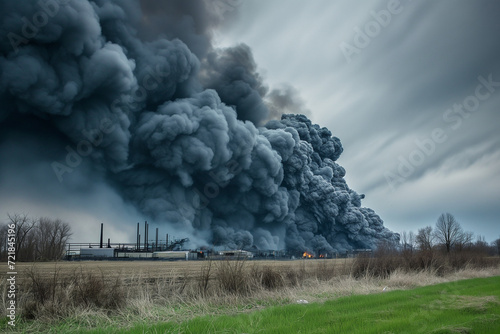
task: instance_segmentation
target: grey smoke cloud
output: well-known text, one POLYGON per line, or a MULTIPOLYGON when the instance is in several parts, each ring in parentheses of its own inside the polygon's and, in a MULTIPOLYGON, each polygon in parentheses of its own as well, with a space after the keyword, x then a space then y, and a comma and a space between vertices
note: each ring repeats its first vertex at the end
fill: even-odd
POLYGON ((201 74, 201 79, 205 87, 215 89, 218 93, 224 103, 235 107, 239 119, 248 120, 258 125, 268 117, 269 111, 262 98, 267 94, 268 90, 257 70, 257 66, 253 58, 250 48, 246 45, 241 44, 236 46, 223 49, 214 50, 207 55, 204 68, 201 74))
POLYGON ((137 19, 141 22, 137 27, 138 32, 141 39, 152 40, 162 37, 169 39, 176 38, 182 40, 199 58, 203 58, 212 48, 212 42, 214 30, 222 25, 224 21, 233 17, 236 13, 243 0, 172 0, 166 1, 144 0, 140 0, 141 11, 142 15, 137 19))
POLYGON ((284 84, 280 87, 273 89, 267 94, 265 98, 267 106, 269 110, 269 114, 268 116, 269 120, 274 119, 280 119, 282 114, 303 114, 308 116, 312 113, 306 106, 299 93, 297 89, 292 86, 284 84))
MULTIPOLYGON (((193 2, 175 1, 158 4, 151 2, 70 1, 58 4, 58 10, 30 40, 16 49, 3 39, 0 45, 0 74, 1 130, 15 128, 22 135, 32 131, 51 152, 50 157, 63 167, 79 153, 85 167, 71 166, 46 177, 66 181, 76 167, 91 180, 109 185, 140 212, 160 224, 169 224, 201 243, 211 243, 232 248, 286 248, 293 251, 330 252, 358 248, 374 248, 380 240, 395 242, 399 236, 385 228, 381 219, 372 210, 361 207, 362 196, 350 189, 344 180, 345 169, 336 163, 343 150, 340 140, 299 113, 307 112, 296 91, 289 87, 270 91, 259 72, 249 47, 244 44, 217 50, 211 46, 210 31, 221 20, 193 2), (107 122, 113 123, 112 131, 104 131, 102 125, 107 122), (161 17, 166 22, 157 25, 161 17), (82 144, 89 143, 85 152, 82 144)), ((20 17, 31 17, 41 8, 33 2, 5 1, 0 6, 2 35, 11 32, 22 34, 23 22, 20 17)), ((33 146, 24 149, 35 151, 40 149, 33 146)), ((7 131, 3 143, 10 141, 7 131)), ((43 4, 55 4, 54 0, 48 0, 43 4)))

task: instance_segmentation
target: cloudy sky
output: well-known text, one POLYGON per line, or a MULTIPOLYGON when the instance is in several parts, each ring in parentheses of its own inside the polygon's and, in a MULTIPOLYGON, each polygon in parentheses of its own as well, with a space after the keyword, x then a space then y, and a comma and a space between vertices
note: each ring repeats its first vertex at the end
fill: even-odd
POLYGON ((427 225, 433 225, 442 211, 453 213, 463 227, 492 241, 500 236, 500 82, 500 19, 500 4, 494 1, 330 1, 273 0, 269 1, 239 1, 238 16, 217 33, 217 43, 223 46, 244 42, 252 48, 256 61, 270 87, 289 84, 297 88, 310 111, 312 121, 329 128, 342 141, 344 152, 338 162, 347 169, 346 178, 350 187, 366 195, 363 204, 374 209, 384 220, 386 226, 395 231, 416 230, 427 225))
MULTIPOLYGON (((147 27, 139 29, 140 38, 155 35, 167 30, 183 40, 197 56, 214 47, 221 48, 244 44, 250 48, 262 80, 270 89, 293 86, 303 103, 299 106, 313 122, 328 128, 341 140, 344 151, 337 162, 346 169, 346 179, 350 188, 367 196, 361 204, 376 211, 384 221, 385 226, 395 232, 412 231, 434 224, 441 213, 452 212, 465 229, 492 241, 500 236, 500 137, 499 133, 500 115, 500 4, 497 0, 473 1, 457 0, 427 1, 237 0, 212 0, 216 13, 193 9, 193 1, 156 4, 143 0, 147 27), (166 21, 161 10, 172 10, 168 15, 186 10, 192 15, 186 19, 166 21)), ((50 162, 63 160, 68 133, 44 129, 52 115, 39 117, 36 111, 28 120, 14 117, 0 126, 0 216, 4 220, 8 213, 26 213, 32 216, 58 217, 73 222, 74 241, 98 240, 99 222, 105 222, 105 232, 117 241, 135 241, 135 222, 144 220, 144 215, 126 201, 106 178, 106 173, 92 165, 92 159, 84 159, 79 168, 58 183, 50 162)), ((2 13, 10 18, 0 24, 0 33, 6 34, 12 26, 21 31, 21 15, 31 16, 39 9, 34 2, 18 13, 2 13)), ((75 16, 77 37, 98 36, 100 27, 93 25, 94 14, 87 16, 75 16)), ((59 15, 48 26, 54 23, 54 30, 46 29, 34 38, 40 48, 62 27, 71 26, 72 20, 59 15)), ((35 78, 22 68, 23 78, 9 77, 0 72, 0 89, 24 81, 54 84, 41 76, 35 78)), ((124 72, 133 70, 131 62, 124 61, 109 64, 124 72)), ((99 13, 104 22, 114 12, 101 1, 95 1, 104 7, 99 13)), ((117 95, 131 85, 131 81, 111 92, 117 95)), ((12 1, 1 5, 22 8, 23 4, 12 1)), ((5 38, 0 43, 0 47, 12 51, 5 38)), ((0 121, 10 112, 4 107, 0 112, 0 121)), ((65 86, 60 96, 71 93, 71 86, 65 86)), ((70 6, 93 8, 71 1, 70 6)), ((137 11, 131 10, 128 14, 133 17, 137 11)))

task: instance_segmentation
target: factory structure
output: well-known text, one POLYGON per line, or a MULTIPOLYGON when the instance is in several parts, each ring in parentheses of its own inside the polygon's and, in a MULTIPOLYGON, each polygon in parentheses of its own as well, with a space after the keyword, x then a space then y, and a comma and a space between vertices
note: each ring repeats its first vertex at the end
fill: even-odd
POLYGON ((149 237, 149 225, 146 220, 142 236, 140 223, 137 223, 136 243, 112 243, 109 237, 105 244, 103 230, 104 226, 101 222, 100 239, 98 243, 68 243, 65 258, 68 260, 194 260, 210 258, 216 259, 223 258, 240 258, 244 259, 253 258, 254 254, 252 252, 244 250, 231 250, 215 251, 207 248, 191 250, 183 247, 190 240, 186 238, 177 239, 173 238, 169 238, 169 234, 165 234, 165 239, 160 239, 159 234, 159 229, 156 227, 154 239, 149 237))
POLYGON ((259 250, 254 246, 250 249, 245 250, 241 249, 235 250, 218 250, 210 249, 206 247, 198 249, 186 249, 185 245, 190 240, 187 238, 169 238, 169 234, 165 234, 165 239, 160 239, 158 227, 155 231, 154 239, 149 237, 149 224, 145 221, 142 236, 140 223, 137 223, 136 243, 112 243, 109 237, 104 244, 104 239, 103 230, 104 224, 101 223, 100 230, 100 239, 98 243, 68 243, 65 258, 68 260, 178 260, 225 259, 250 259, 254 258, 263 259, 290 259, 303 258, 307 259, 322 258, 338 258, 353 257, 360 254, 369 255, 373 254, 371 249, 363 249, 355 250, 341 254, 337 253, 316 255, 311 253, 305 252, 300 256, 290 254, 284 250, 259 250))

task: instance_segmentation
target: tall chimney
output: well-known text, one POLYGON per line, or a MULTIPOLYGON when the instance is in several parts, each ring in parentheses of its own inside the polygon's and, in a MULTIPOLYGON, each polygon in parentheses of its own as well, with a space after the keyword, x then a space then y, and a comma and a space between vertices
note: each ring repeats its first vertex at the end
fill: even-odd
POLYGON ((137 227, 136 244, 136 250, 139 250, 140 246, 140 223, 137 223, 137 227))
POLYGON ((166 237, 166 245, 168 251, 169 243, 169 236, 167 232, 166 237))
POLYGON ((108 238, 108 243, 107 248, 111 248, 110 242, 110 238, 108 238))
POLYGON ((103 248, 103 223, 101 223, 100 238, 100 248, 103 248))
POLYGON ((144 230, 144 250, 146 250, 147 240, 147 221, 145 221, 144 230))
POLYGON ((158 249, 158 233, 159 231, 157 227, 156 229, 156 234, 155 247, 157 251, 158 249))
POLYGON ((147 221, 145 221, 145 225, 144 242, 144 248, 147 252, 148 248, 148 225, 147 221))

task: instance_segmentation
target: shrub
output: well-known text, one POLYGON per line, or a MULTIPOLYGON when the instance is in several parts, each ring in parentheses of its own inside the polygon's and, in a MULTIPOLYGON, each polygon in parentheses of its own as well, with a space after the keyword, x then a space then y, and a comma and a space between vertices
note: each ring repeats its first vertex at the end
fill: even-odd
POLYGON ((260 270, 256 268, 252 271, 255 273, 256 279, 260 286, 268 290, 272 290, 276 289, 281 288, 286 285, 283 277, 281 273, 276 269, 272 267, 268 266, 263 266, 260 270))
POLYGON ((245 260, 237 259, 235 260, 224 260, 217 263, 217 267, 215 273, 215 278, 219 284, 219 286, 223 292, 230 294, 245 296, 250 292, 250 287, 249 282, 246 276, 245 269, 245 260))
POLYGON ((45 316, 54 317, 59 317, 67 315, 70 310, 77 308, 93 308, 107 310, 118 308, 125 303, 125 296, 123 288, 123 282, 119 277, 108 282, 103 275, 99 277, 92 273, 74 272, 70 275, 62 278, 57 268, 53 275, 49 278, 41 276, 39 272, 32 269, 27 272, 28 280, 24 292, 27 298, 23 309, 23 316, 28 319, 34 319, 45 316))

